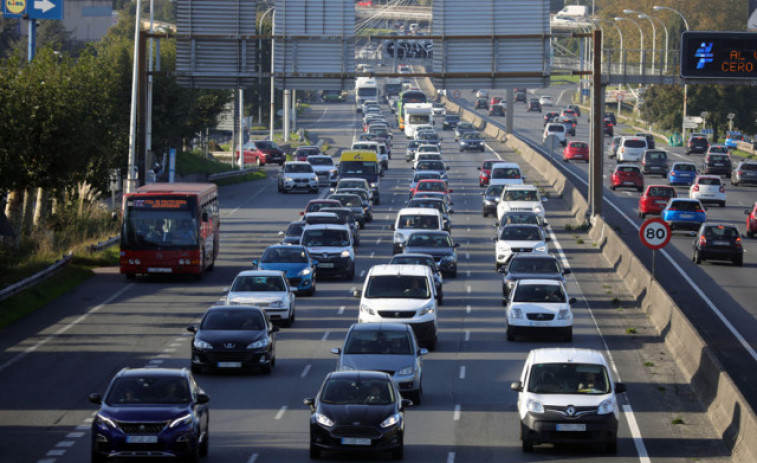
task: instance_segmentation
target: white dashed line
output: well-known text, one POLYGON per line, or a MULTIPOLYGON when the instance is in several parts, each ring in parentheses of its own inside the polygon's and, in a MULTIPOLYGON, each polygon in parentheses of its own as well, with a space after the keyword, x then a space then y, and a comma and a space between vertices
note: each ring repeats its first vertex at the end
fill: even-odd
POLYGON ((464 341, 468 342, 469 340, 470 342, 470 330, 466 330, 465 332, 464 341))
POLYGON ((286 410, 287 410, 287 406, 282 406, 278 411, 276 415, 275 416, 275 420, 280 420, 283 416, 286 410))
POLYGON ((465 379, 466 373, 466 368, 465 366, 461 366, 459 372, 459 379, 465 379))
MULTIPOLYGON (((365 276, 366 272, 367 271, 363 270, 360 272, 360 276, 361 278, 365 276)), ((372 255, 371 257, 373 257, 372 255)))
POLYGON ((466 313, 470 314, 472 309, 470 305, 466 305, 466 313))
POLYGON ((74 439, 83 437, 86 434, 83 432, 70 432, 72 433, 68 433, 66 436, 67 439, 74 439))
POLYGON ((455 452, 449 452, 447 458, 447 463, 454 463, 455 459, 455 452))
POLYGON ((370 258, 373 258, 375 255, 375 251, 372 251, 370 255, 370 258))
POLYGON ((466 259, 470 259, 470 253, 466 252, 465 257, 466 255, 466 259))
POLYGON ((247 463, 255 463, 258 457, 258 455, 259 454, 255 453, 250 456, 250 457, 247 461, 247 463))
POLYGON ((75 441, 62 441, 58 443, 57 442, 56 447, 70 448, 71 446, 72 448, 75 443, 75 441))
POLYGON ((49 450, 46 454, 46 456, 51 457, 59 457, 65 455, 66 451, 67 450, 49 450))
POLYGON ((470 285, 466 285, 466 291, 467 293, 471 293, 472 291, 472 287, 470 285))
POLYGON ((461 406, 459 405, 455 405, 453 415, 453 419, 454 421, 458 421, 460 420, 461 410, 461 406))
POLYGON ((381 243, 382 242, 382 238, 378 238, 376 242, 377 245, 381 243))
POLYGON ((165 349, 164 348, 163 352, 168 353, 174 353, 178 349, 170 347, 165 349))
POLYGON ((326 331, 322 337, 321 340, 322 342, 326 341, 330 333, 330 331, 326 331))
POLYGON ((340 315, 343 314, 346 307, 344 306, 340 306, 337 313, 338 314, 340 315))
POLYGON ((300 376, 302 377, 300 378, 305 378, 309 372, 311 368, 311 365, 309 364, 305 366, 300 376))
POLYGON ((467 271, 466 272, 466 277, 470 277, 471 275, 471 271, 469 270, 467 271))

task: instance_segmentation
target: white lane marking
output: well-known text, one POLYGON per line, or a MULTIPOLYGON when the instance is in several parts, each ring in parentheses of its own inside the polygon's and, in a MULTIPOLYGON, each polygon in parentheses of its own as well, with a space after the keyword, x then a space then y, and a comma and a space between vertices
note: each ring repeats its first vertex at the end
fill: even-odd
POLYGON ((466 255, 466 259, 470 259, 470 253, 466 252, 465 257, 466 255))
POLYGON ((23 358, 59 336, 85 320, 90 315, 95 313, 119 297, 136 284, 134 283, 130 283, 112 295, 99 305, 91 309, 84 314, 78 317, 71 322, 65 325, 58 330, 23 351, 1 365, 0 366, 0 371, 2 371, 23 358))
POLYGON ((448 454, 446 463, 454 463, 455 459, 455 452, 449 452, 448 454))
POLYGON ((253 453, 247 461, 246 463, 255 463, 258 457, 258 453, 253 453))
POLYGON ((343 314, 346 307, 344 306, 340 306, 337 313, 340 315, 343 314))
MULTIPOLYGON (((75 429, 83 431, 86 431, 90 429, 91 427, 91 425, 84 424, 82 425, 77 425, 75 429)), ((90 418, 90 422, 91 424, 91 420, 90 418)))
POLYGON ((461 366, 459 372, 459 379, 465 379, 466 372, 466 368, 465 366, 461 366))
POLYGON ((56 444, 56 447, 70 448, 71 447, 75 444, 75 441, 61 441, 56 444))
POLYGON ((470 305, 466 305, 466 313, 470 314, 472 309, 470 305))
POLYGON ((66 435, 67 440, 68 439, 71 439, 80 438, 86 434, 83 432, 71 432, 66 435))
MULTIPOLYGON (((328 105, 324 105, 324 109, 322 115, 313 123, 312 124, 313 126, 317 126, 326 115, 328 111, 329 108, 328 105)), ((312 125, 307 123, 306 123, 308 125, 312 125)), ((303 125, 305 124, 300 124, 303 125)))
POLYGON ((471 293, 472 291, 472 289, 470 285, 466 285, 466 291, 467 293, 471 293))
POLYGON ((38 463, 55 463, 56 460, 53 458, 49 458, 47 459, 41 459, 36 462, 38 463))
POLYGON ((46 456, 51 457, 59 457, 65 455, 66 451, 67 450, 57 449, 53 449, 55 450, 50 450, 46 452, 46 456))
POLYGON ((376 245, 378 245, 382 242, 382 238, 378 238, 376 242, 376 245))
MULTIPOLYGON (((367 271, 363 270, 359 273, 361 274, 359 275, 361 278, 365 276, 366 272, 367 271)), ((372 255, 371 257, 373 257, 372 255)))
POLYGON ((390 216, 388 213, 385 218, 387 220, 391 219, 390 218, 390 216))
POLYGON ((466 277, 470 277, 471 275, 471 271, 469 270, 467 271, 466 272, 466 277))
MULTIPOLYGON (((623 405, 624 415, 631 431, 635 446, 639 457, 640 463, 651 463, 641 434, 627 394, 625 394, 628 405, 623 405)), ((614 374, 618 382, 621 382, 621 378, 613 357, 597 322, 590 305, 576 279, 576 284, 581 298, 585 303, 596 330, 599 336, 608 359, 614 374)), ((547 226, 548 231, 552 242, 562 263, 564 268, 571 268, 561 246, 552 230, 551 226, 547 226)))
POLYGON ((151 359, 148 363, 148 367, 152 366, 156 366, 161 364, 165 362, 164 361, 163 359, 151 359))
POLYGON ((305 378, 309 372, 311 368, 311 364, 307 364, 304 368, 300 376, 301 378, 305 378))
POLYGON ((375 255, 375 251, 372 251, 370 255, 370 258, 373 258, 375 255))
POLYGON ((274 419, 276 420, 280 420, 283 416, 286 410, 287 410, 287 406, 282 406, 278 411, 274 419))
POLYGON ((178 349, 169 347, 170 348, 166 348, 162 351, 165 353, 171 353, 176 352, 176 350, 178 349))
POLYGON ((455 421, 459 421, 460 419, 461 411, 461 407, 460 405, 456 405, 454 406, 453 419, 455 421))
POLYGON ((470 330, 466 330, 465 333, 464 339, 467 343, 470 339, 470 330))
POLYGON ((321 340, 322 342, 327 340, 328 337, 330 333, 330 331, 326 331, 322 337, 321 340))

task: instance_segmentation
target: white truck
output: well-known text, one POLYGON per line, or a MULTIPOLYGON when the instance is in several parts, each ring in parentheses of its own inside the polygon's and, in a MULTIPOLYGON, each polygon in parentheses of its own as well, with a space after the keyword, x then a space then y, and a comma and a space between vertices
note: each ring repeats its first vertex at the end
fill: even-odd
POLYGON ((584 5, 567 5, 554 16, 567 16, 573 18, 577 20, 581 20, 586 19, 589 15, 589 7, 584 5))
POLYGON ((376 79, 372 77, 356 77, 355 89, 356 111, 361 113, 363 102, 367 100, 378 100, 379 93, 376 79))
POLYGON ((403 117, 405 134, 407 138, 412 139, 415 137, 416 128, 421 125, 433 125, 433 108, 431 103, 408 103, 403 105, 403 117))

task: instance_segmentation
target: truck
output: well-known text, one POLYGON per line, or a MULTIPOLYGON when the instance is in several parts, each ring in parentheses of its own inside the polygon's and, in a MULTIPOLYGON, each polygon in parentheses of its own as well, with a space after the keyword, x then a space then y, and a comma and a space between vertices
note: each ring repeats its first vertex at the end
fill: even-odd
POLYGON ((367 100, 373 100, 378 101, 379 94, 377 84, 375 78, 371 77, 356 77, 355 90, 356 112, 361 112, 362 104, 367 100))
POLYGON ((431 103, 408 103, 403 105, 403 112, 402 119, 404 123, 404 130, 406 137, 412 139, 415 135, 415 127, 422 125, 433 125, 433 108, 431 103))
POLYGON ((567 16, 579 20, 587 18, 589 15, 589 7, 584 5, 567 5, 554 16, 567 16))
POLYGON ((403 85, 402 78, 385 78, 383 81, 382 96, 388 104, 391 96, 399 96, 403 89, 403 85))

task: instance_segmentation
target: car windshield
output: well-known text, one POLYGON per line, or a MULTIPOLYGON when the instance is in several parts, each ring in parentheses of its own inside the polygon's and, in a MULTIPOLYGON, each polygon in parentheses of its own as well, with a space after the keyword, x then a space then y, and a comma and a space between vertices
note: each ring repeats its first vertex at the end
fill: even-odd
POLYGON ((661 197, 668 198, 676 196, 676 192, 674 188, 661 186, 653 186, 649 187, 648 196, 661 197))
POLYGON ((527 387, 527 391, 539 394, 606 394, 610 392, 610 385, 606 370, 602 365, 565 363, 534 364, 531 369, 527 387))
POLYGON ((428 299, 431 297, 427 278, 420 275, 398 275, 378 275, 369 277, 364 296, 367 298, 399 298, 422 299, 428 299))
POLYGON ((504 188, 504 185, 490 185, 485 192, 485 196, 494 196, 499 197, 501 193, 504 188))
POLYGON ((445 213, 444 201, 431 198, 417 198, 409 201, 407 205, 409 207, 430 208, 439 210, 441 213, 445 213))
POLYGON ((695 165, 693 164, 676 164, 673 168, 673 170, 685 172, 694 172, 697 170, 695 165))
POLYGON ((640 173, 640 171, 637 167, 625 166, 618 166, 616 170, 617 172, 628 173, 632 173, 630 174, 636 173, 640 173))
POLYGON ((463 134, 462 138, 468 140, 476 140, 480 139, 480 136, 475 132, 465 132, 467 133, 463 134))
POLYGON ((270 141, 256 141, 254 142, 258 149, 277 149, 279 148, 274 142, 270 141))
POLYGON ((506 190, 504 193, 504 201, 538 201, 538 196, 536 190, 506 190))
POLYGON ((182 404, 191 402, 191 394, 187 380, 183 377, 173 376, 152 375, 136 377, 131 376, 116 379, 105 398, 105 402, 112 405, 127 404, 182 404))
POLYGON ((561 285, 557 284, 522 284, 517 286, 513 299, 514 302, 549 303, 562 303, 566 302, 566 297, 561 285))
POLYGON ((645 140, 637 139, 628 139, 623 142, 623 146, 629 148, 646 148, 647 146, 646 142, 645 140))
POLYGON ((522 212, 511 212, 505 214, 502 216, 501 225, 518 224, 523 224, 540 225, 539 216, 534 213, 522 212))
POLYGON ((362 198, 357 195, 352 194, 350 195, 331 195, 330 198, 336 200, 340 202, 342 206, 347 207, 362 207, 363 203, 362 198))
POLYGON ((366 185, 365 180, 340 180, 338 184, 337 188, 345 189, 352 188, 365 189, 366 185))
POLYGON ((328 165, 330 166, 334 164, 332 158, 328 157, 310 157, 309 156, 308 161, 311 165, 328 165))
POLYGON ((426 172, 422 173, 419 173, 415 175, 413 181, 417 183, 421 180, 432 179, 440 179, 441 175, 437 172, 426 172))
POLYGON ((200 328, 202 330, 227 330, 231 331, 238 330, 262 330, 265 326, 265 321, 260 312, 246 309, 225 309, 223 310, 212 310, 207 313, 202 322, 200 328))
POLYGON ((320 229, 305 230, 302 239, 302 245, 311 247, 318 246, 327 246, 342 247, 350 245, 349 234, 348 230, 320 229))
POLYGON ((646 154, 646 158, 649 160, 658 161, 662 161, 667 160, 667 156, 665 152, 663 151, 648 151, 646 154))
POLYGON ((699 202, 691 201, 673 201, 669 206, 668 210, 672 211, 693 212, 704 212, 704 211, 699 202))
POLYGON ((570 145, 571 148, 580 149, 588 149, 588 144, 587 144, 583 142, 571 142, 570 145))
POLYGON ((389 405, 395 401, 393 388, 390 381, 380 380, 338 379, 329 379, 324 386, 320 399, 321 402, 336 405, 389 405))
POLYGON ((719 178, 709 178, 705 177, 703 178, 699 178, 698 182, 696 182, 700 185, 715 185, 719 186, 721 183, 719 178))
POLYGON ((414 233, 408 238, 407 245, 409 247, 426 247, 445 248, 452 247, 452 243, 451 239, 448 235, 440 233, 414 233))
POLYGON ((417 188, 420 191, 437 191, 442 192, 446 191, 446 187, 444 182, 438 181, 422 181, 418 183, 417 188))
POLYGON ((535 274, 558 273, 562 273, 555 258, 522 258, 520 259, 516 257, 511 262, 508 268, 508 272, 519 273, 531 273, 535 274))
POLYGON ((395 255, 392 259, 390 263, 392 264, 411 265, 424 265, 429 267, 435 270, 435 264, 431 256, 407 255, 395 255))
POLYGON ((289 173, 312 173, 313 171, 311 164, 286 164, 284 168, 284 172, 289 173))
POLYGON ((492 170, 491 177, 493 179, 517 179, 521 177, 519 168, 496 168, 492 170))
POLYGON ((301 236, 304 228, 304 224, 300 224, 298 223, 296 224, 290 224, 287 229, 285 233, 286 236, 301 236))
POLYGON ((265 251, 261 259, 261 263, 307 263, 307 259, 306 252, 300 248, 288 246, 271 248, 270 248, 265 251))
POLYGON ((514 241, 538 241, 542 240, 539 228, 530 226, 507 226, 502 229, 500 237, 501 240, 514 241))
POLYGON ((417 168, 421 170, 429 170, 440 171, 445 170, 445 165, 444 167, 443 161, 427 160, 422 161, 418 161, 417 168))
POLYGON ((409 333, 404 330, 353 330, 345 342, 344 354, 351 355, 413 355, 412 345, 409 333))
MULTIPOLYGON (((349 194, 359 196, 363 202, 365 202, 369 201, 370 197, 368 192, 361 188, 359 189, 350 189, 349 194)), ((348 189, 342 188, 337 190, 337 192, 342 192, 347 193, 347 191, 342 191, 348 189)))
POLYGON ((231 289, 232 292, 262 292, 266 291, 279 292, 286 290, 286 286, 281 276, 259 276, 245 275, 236 277, 233 283, 231 289))
POLYGON ((404 214, 400 216, 397 228, 402 229, 439 229, 438 217, 433 215, 411 214, 404 214))

